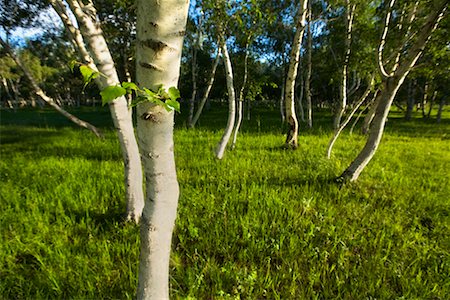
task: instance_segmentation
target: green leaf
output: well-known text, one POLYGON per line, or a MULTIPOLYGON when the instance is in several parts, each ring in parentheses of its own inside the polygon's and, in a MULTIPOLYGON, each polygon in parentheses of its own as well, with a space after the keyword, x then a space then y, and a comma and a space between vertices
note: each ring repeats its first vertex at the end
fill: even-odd
POLYGON ((139 90, 138 86, 135 83, 131 82, 122 82, 122 87, 126 89, 129 94, 132 90, 137 91, 139 90))
POLYGON ((145 94, 152 98, 157 98, 158 96, 158 94, 146 88, 142 89, 144 90, 145 94))
POLYGON ((180 98, 180 91, 175 87, 170 87, 168 91, 169 98, 174 101, 178 101, 176 100, 180 98))
POLYGON ((95 71, 89 67, 85 65, 81 65, 79 69, 83 77, 84 87, 88 86, 86 85, 88 84, 99 75, 99 72, 95 71))
POLYGON ((171 110, 176 110, 174 111, 180 112, 180 103, 177 101, 171 99, 167 99, 165 103, 167 108, 168 107, 171 110))
POLYGON ((71 60, 73 61, 69 62, 69 65, 71 72, 74 72, 75 67, 79 64, 76 60, 71 60))
POLYGON ((130 107, 134 107, 141 103, 146 102, 148 102, 149 101, 147 97, 141 96, 136 97, 134 100, 133 99, 130 105, 130 107))
POLYGON ((115 99, 122 96, 126 94, 126 89, 118 85, 114 86, 109 86, 104 89, 100 92, 100 94, 102 98, 102 103, 103 105, 114 100, 115 99))

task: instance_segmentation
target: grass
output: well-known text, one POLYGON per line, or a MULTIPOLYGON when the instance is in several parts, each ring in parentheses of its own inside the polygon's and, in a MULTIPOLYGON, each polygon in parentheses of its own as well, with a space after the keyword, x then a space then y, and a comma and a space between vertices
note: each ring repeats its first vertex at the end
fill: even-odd
MULTIPOLYGON (((212 153, 226 123, 226 111, 219 109, 206 112, 196 130, 185 130, 183 119, 178 118, 175 135, 177 168, 181 192, 171 263, 171 296, 179 299, 450 299, 450 160, 449 145, 450 124, 448 116, 439 125, 419 118, 407 123, 395 111, 391 116, 380 149, 357 183, 339 186, 331 182, 353 159, 364 142, 364 137, 344 133, 337 143, 331 160, 325 159, 325 149, 331 134, 331 120, 326 113, 318 113, 314 130, 302 130, 299 150, 293 151, 282 150, 281 125, 276 111, 259 110, 254 113, 251 121, 244 124, 236 150, 227 152, 223 161, 215 160, 212 153)), ((125 208, 121 154, 107 111, 86 109, 74 112, 103 129, 106 140, 98 140, 88 131, 76 128, 53 112, 46 110, 37 111, 1 112, 0 211, 0 299, 132 299, 136 290, 139 244, 139 227, 122 221, 125 208)))

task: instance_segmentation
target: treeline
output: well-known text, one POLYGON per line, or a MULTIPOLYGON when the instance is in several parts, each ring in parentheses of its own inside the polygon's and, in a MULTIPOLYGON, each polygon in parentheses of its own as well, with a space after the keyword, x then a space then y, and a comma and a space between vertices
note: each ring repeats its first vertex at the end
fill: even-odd
MULTIPOLYGON (((180 80, 180 88, 185 106, 183 113, 189 114, 203 98, 217 54, 219 23, 224 29, 235 76, 234 80, 236 91, 243 93, 245 116, 251 118, 251 107, 255 105, 282 106, 290 52, 297 18, 297 3, 293 1, 254 1, 229 1, 219 14, 217 5, 212 1, 199 1, 191 5, 185 39, 180 80)), ((379 1, 351 1, 350 6, 346 7, 346 1, 312 1, 299 62, 296 89, 297 113, 300 119, 306 122, 308 118, 308 97, 313 107, 327 107, 336 115, 342 110, 343 68, 346 64, 346 88, 350 107, 363 94, 371 75, 377 68, 377 50, 383 29, 386 3, 379 1), (351 34, 348 40, 349 11, 352 15, 351 34)), ((47 94, 63 106, 97 105, 101 103, 98 88, 94 85, 83 86, 79 74, 70 71, 69 62, 79 59, 69 37, 60 22, 46 24, 41 12, 50 10, 43 1, 9 1, 1 11, 3 29, 12 45, 16 46, 19 55, 33 73, 36 80, 47 94), (38 26, 42 29, 42 33, 25 41, 10 33, 16 27, 38 26), (14 14, 13 5, 23 8, 14 14)), ((428 44, 426 50, 397 93, 394 103, 410 119, 416 110, 425 118, 440 117, 448 95, 450 56, 446 41, 449 25, 449 18, 444 18, 428 44)), ((135 59, 135 33, 136 19, 133 1, 117 1, 107 0, 94 2, 121 81, 134 81, 135 59)), ((2 48, 0 57, 1 107, 8 108, 43 105, 33 91, 23 73, 2 48)), ((399 40, 421 25, 420 19, 432 1, 420 1, 415 4, 408 1, 396 1, 384 53, 386 61, 398 47, 399 40)), ((227 101, 227 89, 224 65, 219 63, 208 99, 227 101)), ((284 107, 279 112, 284 118, 284 107)), ((380 80, 375 76, 375 86, 380 80)))

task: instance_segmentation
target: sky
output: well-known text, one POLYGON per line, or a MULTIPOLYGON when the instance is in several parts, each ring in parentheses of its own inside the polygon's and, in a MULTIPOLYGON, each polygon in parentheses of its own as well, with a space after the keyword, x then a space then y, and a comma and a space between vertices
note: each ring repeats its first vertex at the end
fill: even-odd
MULTIPOLYGON (((38 38, 47 31, 56 29, 62 27, 63 25, 59 17, 51 7, 47 9, 42 11, 39 15, 35 26, 27 28, 19 27, 10 32, 9 39, 9 43, 19 46, 24 45, 26 41, 31 39, 33 40, 38 38)), ((6 34, 4 28, 0 27, 0 35, 2 39, 6 39, 6 34)), ((75 18, 69 10, 69 16, 74 24, 77 25, 75 18)))

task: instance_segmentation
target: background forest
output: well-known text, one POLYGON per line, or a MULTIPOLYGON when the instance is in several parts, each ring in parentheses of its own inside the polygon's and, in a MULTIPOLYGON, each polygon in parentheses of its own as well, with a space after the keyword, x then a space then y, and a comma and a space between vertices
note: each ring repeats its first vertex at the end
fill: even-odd
MULTIPOLYGON (((190 2, 178 81, 180 112, 175 112, 174 149, 180 195, 170 257, 169 280, 171 299, 448 299, 450 295, 450 151, 450 115, 447 109, 450 81, 450 20, 445 0, 395 1, 333 0, 327 1, 199 0, 190 2), (344 176, 367 146, 378 150, 359 178, 344 176), (393 99, 385 106, 386 116, 377 123, 385 94, 393 99), (298 144, 291 144, 292 130, 299 134, 298 144), (399 86, 391 95, 387 92, 392 85, 399 86), (371 147, 370 138, 380 139, 371 147), (289 82, 296 88, 289 94, 289 82), (294 130, 292 118, 299 119, 294 130), (299 43, 297 60, 295 42, 299 43)), ((143 118, 137 107, 125 116, 115 104, 104 105, 101 94, 112 75, 105 71, 87 37, 88 31, 100 28, 120 82, 138 82, 136 49, 140 47, 137 31, 136 6, 132 0, 0 0, 0 110, 0 299, 73 298, 135 299, 140 251, 139 224, 142 208, 136 199, 144 197, 130 183, 144 181, 133 170, 133 156, 123 149, 128 140, 118 121, 128 118, 131 127, 143 118), (87 46, 84 51, 76 37, 78 32, 87 46), (74 124, 90 129, 98 138, 74 124)), ((131 104, 137 94, 123 95, 124 103, 131 104)))

